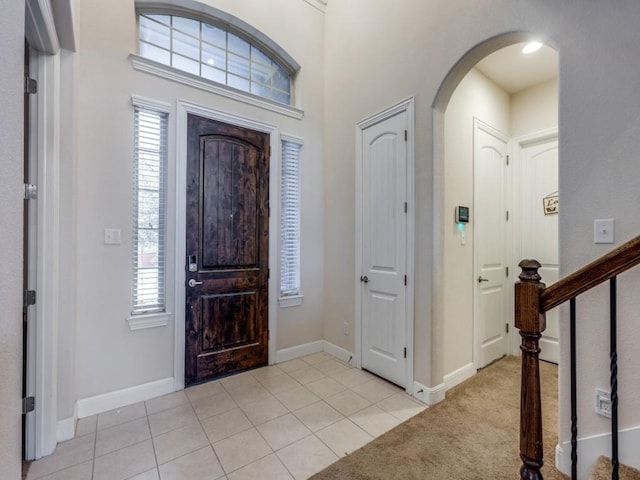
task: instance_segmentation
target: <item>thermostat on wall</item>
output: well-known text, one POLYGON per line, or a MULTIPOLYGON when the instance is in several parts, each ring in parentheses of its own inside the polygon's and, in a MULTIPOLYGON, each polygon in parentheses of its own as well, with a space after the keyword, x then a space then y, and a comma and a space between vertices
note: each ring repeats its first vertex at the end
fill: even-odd
POLYGON ((461 206, 456 206, 455 209, 455 219, 456 223, 468 223, 469 221, 469 207, 461 206))

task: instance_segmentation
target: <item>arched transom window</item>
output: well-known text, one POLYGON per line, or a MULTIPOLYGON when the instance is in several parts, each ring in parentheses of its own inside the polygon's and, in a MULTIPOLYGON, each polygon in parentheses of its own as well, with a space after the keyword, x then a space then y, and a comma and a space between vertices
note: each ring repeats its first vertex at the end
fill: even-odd
POLYGON ((288 105, 292 104, 292 74, 281 64, 252 42, 222 27, 194 19, 173 15, 141 13, 139 17, 139 53, 143 57, 186 72, 247 92, 288 105))

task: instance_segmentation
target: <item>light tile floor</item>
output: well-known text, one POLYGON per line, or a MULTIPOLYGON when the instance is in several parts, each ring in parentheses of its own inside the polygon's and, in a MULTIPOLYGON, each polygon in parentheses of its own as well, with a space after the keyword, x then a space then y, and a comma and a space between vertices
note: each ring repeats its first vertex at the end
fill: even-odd
POLYGON ((367 372, 353 368, 325 353, 317 353, 306 357, 216 380, 151 400, 78 420, 75 439, 59 444, 54 454, 31 463, 26 479, 57 480, 217 480, 278 480, 305 479, 424 409, 424 405, 410 398, 399 388, 367 372))

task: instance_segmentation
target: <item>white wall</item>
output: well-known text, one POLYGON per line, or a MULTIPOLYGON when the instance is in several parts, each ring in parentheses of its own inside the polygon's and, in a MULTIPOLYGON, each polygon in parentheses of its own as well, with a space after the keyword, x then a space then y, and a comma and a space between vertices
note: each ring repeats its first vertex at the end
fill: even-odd
POLYGON ((0 263, 2 270, 0 281, 0 362, 2 368, 2 380, 0 384, 0 478, 19 479, 21 474, 21 426, 22 358, 22 262, 23 201, 22 197, 23 169, 23 98, 24 54, 24 3, 1 0, 0 5, 2 16, 0 22, 0 44, 3 50, 0 72, 0 103, 2 107, 0 117, 0 190, 0 263))
POLYGON ((459 84, 450 101, 445 114, 444 163, 444 208, 442 215, 444 222, 444 320, 444 373, 450 373, 473 362, 473 302, 475 286, 473 275, 474 231, 474 195, 473 132, 474 118, 477 118, 508 136, 510 125, 510 96, 502 89, 477 70, 473 68, 459 84), (454 210, 457 205, 471 206, 471 222, 466 225, 466 245, 461 245, 457 226, 454 220, 454 210))
MULTIPOLYGON (((238 102, 134 70, 127 56, 137 51, 136 20, 133 0, 117 0, 106 5, 84 0, 80 7, 80 42, 75 68, 77 79, 77 168, 76 309, 77 313, 76 372, 77 399, 83 399, 173 376, 174 362, 174 331, 173 320, 167 326, 131 332, 125 320, 130 314, 131 209, 133 124, 132 93, 172 105, 170 116, 169 163, 175 165, 176 101, 181 100, 277 126, 280 132, 304 138, 302 169, 302 274, 303 306, 277 310, 277 349, 322 339, 323 275, 323 224, 317 220, 323 217, 322 119, 323 115, 323 13, 302 0, 251 1, 211 0, 210 5, 235 16, 256 28, 280 45, 302 66, 296 84, 297 107, 304 109, 304 118, 299 120, 238 102), (122 245, 102 245, 103 228, 117 228, 122 230, 122 245)), ((183 259, 169 258, 169 292, 173 292, 171 272, 183 268, 183 259)), ((172 252, 175 224, 170 207, 168 235, 172 252)), ((170 310, 176 312, 185 307, 168 301, 170 310)), ((277 242, 278 232, 273 231, 271 239, 277 242)))
MULTIPOLYGON (((560 253, 562 273, 570 272, 607 251, 610 246, 593 245, 593 218, 616 218, 616 245, 640 233, 640 219, 634 209, 640 202, 637 154, 640 147, 640 96, 636 95, 640 60, 633 47, 640 41, 636 20, 640 14, 640 6, 635 0, 618 0, 611 5, 543 0, 498 0, 488 5, 468 0, 437 3, 403 0, 391 3, 353 0, 346 2, 330 2, 327 8, 325 133, 326 183, 325 214, 326 236, 326 270, 325 339, 352 350, 354 339, 342 336, 341 322, 354 320, 354 218, 355 172, 354 124, 367 115, 410 95, 416 94, 416 191, 417 195, 415 332, 416 336, 415 372, 417 380, 431 387, 441 383, 444 373, 444 316, 432 297, 441 290, 443 235, 451 221, 432 205, 443 205, 441 115, 456 84, 478 60, 495 49, 526 39, 528 35, 514 32, 532 32, 560 51, 560 102, 559 106, 561 215, 560 220, 560 253)), ((580 312, 584 329, 579 336, 580 381, 581 435, 606 429, 594 413, 592 391, 607 375, 608 366, 605 339, 597 311, 589 302, 580 312), (596 358, 594 351, 602 352, 602 358, 596 358)), ((636 378, 638 355, 632 345, 640 342, 640 323, 633 321, 634 299, 620 308, 621 330, 620 362, 625 394, 621 399, 622 426, 640 425, 640 410, 633 400, 640 397, 640 383, 636 378)), ((562 439, 568 438, 568 388, 564 380, 560 387, 562 439)), ((560 377, 567 379, 568 347, 563 341, 560 377)))
MULTIPOLYGON (((416 297, 415 306, 416 318, 423 318, 430 306, 431 288, 430 270, 432 242, 425 233, 424 223, 431 208, 431 197, 422 186, 430 177, 431 167, 424 162, 427 146, 423 139, 425 134, 425 124, 430 113, 425 107, 425 99, 419 86, 427 71, 415 60, 424 58, 425 46, 421 40, 425 23, 415 19, 427 19, 427 2, 328 2, 327 10, 325 48, 325 186, 325 316, 324 335, 326 340, 350 351, 356 351, 353 335, 345 336, 342 329, 343 322, 354 323, 355 275, 355 123, 416 93, 416 215, 417 229, 415 287, 416 297)), ((415 327, 416 348, 414 360, 417 380, 426 385, 430 385, 430 368, 431 328, 423 321, 417 321, 415 327)))
POLYGON ((511 96, 511 107, 510 111, 511 123, 511 137, 516 137, 558 126, 558 80, 554 79, 516 93, 511 96))

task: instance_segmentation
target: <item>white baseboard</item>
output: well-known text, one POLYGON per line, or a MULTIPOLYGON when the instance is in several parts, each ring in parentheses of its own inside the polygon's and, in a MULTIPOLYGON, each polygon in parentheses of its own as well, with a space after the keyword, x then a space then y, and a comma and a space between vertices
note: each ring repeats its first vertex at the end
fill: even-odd
POLYGON ((60 442, 72 439, 75 435, 75 418, 71 417, 70 418, 59 420, 57 424, 56 437, 56 441, 60 442))
MULTIPOLYGON (((603 455, 611 458, 611 433, 597 435, 578 439, 577 454, 578 452, 578 478, 588 478, 592 471, 596 463, 599 456, 603 455)), ((619 431, 619 459, 621 463, 640 470, 640 426, 619 431)), ((571 472, 571 446, 570 442, 565 442, 556 446, 556 468, 569 476, 571 472)))
POLYGON ((444 382, 434 387, 427 387, 416 381, 414 381, 414 391, 412 395, 417 399, 426 404, 430 406, 444 400, 446 390, 444 382))
POLYGON ((477 371, 473 363, 469 363, 448 374, 444 375, 443 382, 444 380, 445 390, 448 390, 452 388, 475 375, 477 371))
POLYGON ((353 353, 328 341, 324 341, 323 351, 335 357, 341 361, 350 365, 355 366, 355 357, 353 353))
POLYGON ((276 354, 276 363, 280 363, 316 353, 325 352, 335 357, 339 360, 350 365, 354 365, 354 354, 349 351, 330 342, 323 340, 312 342, 296 346, 278 350, 276 354))
POLYGON ((83 399, 77 400, 77 417, 82 418, 97 414, 143 401, 170 393, 174 392, 174 378, 170 377, 152 382, 83 399))
POLYGON ((324 343, 323 339, 318 341, 312 342, 283 349, 276 352, 276 363, 280 363, 304 356, 324 351, 324 343))
POLYGON ((461 383, 476 374, 476 370, 472 362, 444 376, 442 383, 433 387, 428 387, 414 380, 414 390, 412 394, 415 398, 430 406, 436 404, 445 399, 446 391, 461 383))

